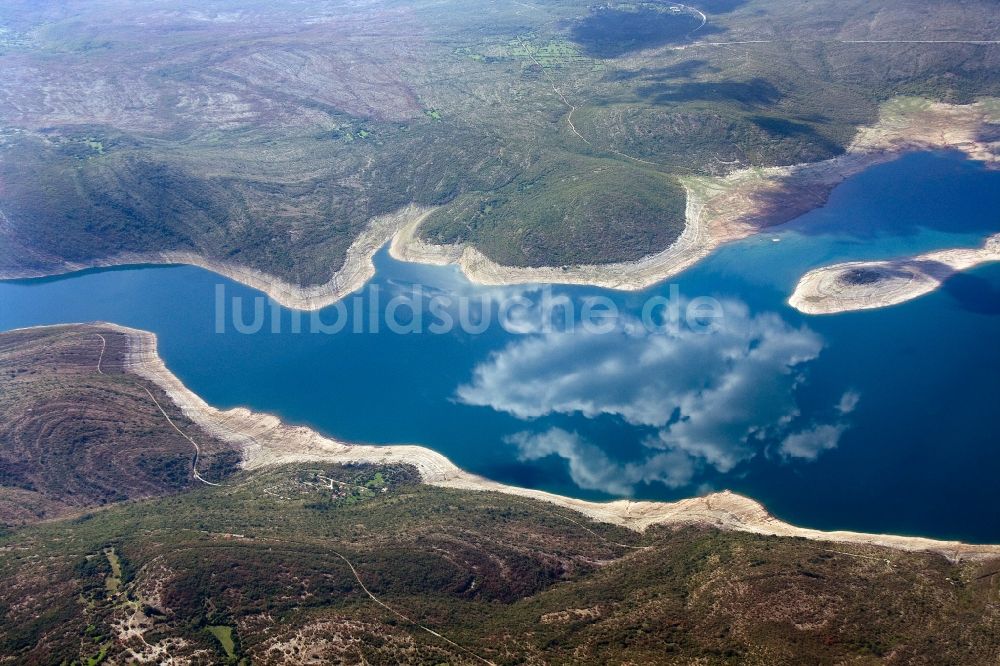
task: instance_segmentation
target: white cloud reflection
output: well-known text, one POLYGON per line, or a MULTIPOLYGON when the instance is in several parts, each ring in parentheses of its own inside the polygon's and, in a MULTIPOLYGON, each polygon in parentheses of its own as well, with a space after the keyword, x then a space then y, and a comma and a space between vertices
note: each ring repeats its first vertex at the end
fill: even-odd
POLYGON ((831 410, 830 422, 803 424, 795 394, 804 377, 804 365, 818 357, 824 345, 820 337, 806 327, 793 328, 774 314, 751 315, 745 305, 731 301, 723 304, 725 316, 720 327, 708 334, 685 329, 651 332, 636 321, 625 320, 610 333, 553 332, 517 340, 475 368, 471 382, 457 389, 457 398, 465 404, 489 407, 528 420, 552 414, 580 414, 588 418, 611 414, 633 425, 655 428, 655 433, 643 442, 648 454, 638 462, 614 463, 599 447, 566 430, 551 429, 541 433, 521 432, 509 438, 523 461, 555 455, 567 460, 572 478, 581 487, 627 496, 639 482, 659 482, 675 488, 692 482, 699 469, 707 467, 724 473, 769 448, 784 458, 811 459, 836 446, 847 427, 843 418, 854 409, 860 396, 848 391, 831 410))
POLYGON ((780 451, 785 457, 812 460, 817 458, 822 452, 836 447, 843 432, 847 427, 842 424, 823 424, 798 432, 787 435, 780 445, 780 451))
POLYGON ((572 480, 581 488, 601 491, 616 495, 631 495, 637 482, 659 482, 671 487, 680 487, 688 484, 695 473, 694 461, 691 457, 679 452, 664 452, 649 456, 642 461, 622 464, 611 461, 601 449, 586 441, 577 434, 557 428, 553 428, 541 433, 520 432, 508 437, 505 441, 517 447, 519 461, 537 460, 554 455, 567 461, 572 480))

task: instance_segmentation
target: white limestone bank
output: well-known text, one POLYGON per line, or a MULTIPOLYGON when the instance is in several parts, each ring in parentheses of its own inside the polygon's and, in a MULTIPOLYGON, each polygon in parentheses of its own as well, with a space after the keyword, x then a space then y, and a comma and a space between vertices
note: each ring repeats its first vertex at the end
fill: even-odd
POLYGON ((423 218, 408 223, 394 237, 389 251, 398 260, 438 265, 457 264, 472 282, 487 285, 535 283, 576 284, 631 291, 644 289, 687 269, 724 243, 743 238, 793 219, 825 203, 827 195, 840 182, 872 166, 892 160, 905 153, 922 150, 952 149, 994 165, 1000 152, 1000 142, 985 140, 984 126, 1000 121, 1000 101, 992 99, 969 105, 950 105, 903 97, 883 106, 878 123, 861 129, 844 155, 826 161, 781 167, 743 169, 724 177, 680 177, 687 193, 686 226, 679 238, 666 250, 634 262, 556 267, 514 267, 497 264, 473 247, 465 245, 434 245, 419 238, 418 230, 423 218))
POLYGON ((378 446, 349 444, 324 437, 307 428, 284 425, 277 417, 240 408, 222 411, 212 407, 188 389, 167 369, 158 355, 155 334, 102 322, 101 328, 118 331, 128 337, 128 350, 125 369, 158 384, 190 419, 212 436, 239 445, 244 455, 243 466, 248 469, 298 462, 413 464, 426 484, 457 489, 499 492, 547 502, 582 514, 592 519, 641 531, 653 525, 704 525, 726 530, 863 545, 885 546, 908 551, 933 551, 954 561, 1000 556, 1000 545, 972 545, 924 538, 839 531, 823 531, 797 527, 773 518, 758 502, 727 491, 670 503, 621 500, 604 503, 592 502, 497 483, 462 470, 442 455, 429 449, 413 445, 378 446))
MULTIPOLYGON (((840 182, 874 165, 889 161, 909 151, 955 149, 972 158, 995 164, 1000 153, 1000 142, 986 140, 988 133, 982 131, 988 124, 1000 122, 1000 100, 990 98, 970 105, 951 105, 904 97, 885 104, 876 124, 861 129, 844 155, 827 161, 782 167, 744 169, 723 177, 681 177, 687 193, 685 229, 677 240, 663 251, 633 262, 557 267, 516 267, 500 265, 469 245, 435 245, 419 239, 418 226, 435 208, 410 205, 392 214, 373 219, 348 250, 342 267, 325 285, 299 286, 255 269, 210 259, 193 252, 130 253, 92 262, 77 263, 67 262, 55 270, 0 273, 0 279, 36 277, 90 268, 132 264, 188 264, 201 267, 262 291, 285 307, 307 311, 326 307, 360 288, 374 275, 372 256, 391 239, 391 255, 399 260, 436 265, 457 264, 471 281, 485 285, 540 283, 589 285, 620 290, 642 290, 689 268, 724 243, 744 238, 771 226, 785 222, 825 203, 828 193, 840 182)), ((5 226, 0 218, 0 240, 5 226)))
POLYGON ((261 271, 229 262, 219 261, 188 251, 169 251, 119 254, 103 260, 87 262, 66 262, 55 270, 0 273, 0 279, 20 279, 68 273, 86 269, 128 265, 155 264, 169 265, 178 264, 197 266, 266 293, 271 299, 287 308, 306 311, 318 310, 334 303, 363 287, 376 274, 372 258, 376 252, 388 242, 399 229, 421 220, 434 209, 410 205, 392 214, 374 218, 348 249, 342 267, 325 284, 309 286, 296 285, 261 271))
POLYGON ((908 258, 890 260, 849 262, 819 268, 808 272, 799 281, 789 300, 791 306, 806 314, 827 314, 881 308, 909 301, 939 288, 943 282, 957 273, 987 262, 1000 261, 1000 233, 987 238, 983 247, 972 249, 950 249, 932 252, 908 258))

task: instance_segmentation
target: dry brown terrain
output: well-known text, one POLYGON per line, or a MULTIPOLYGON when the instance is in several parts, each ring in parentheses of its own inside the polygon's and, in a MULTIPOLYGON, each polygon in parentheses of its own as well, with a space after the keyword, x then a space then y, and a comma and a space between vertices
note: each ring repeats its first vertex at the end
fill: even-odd
POLYGON ((235 664, 246 658, 260 664, 353 663, 388 664, 651 663, 674 664, 989 664, 1000 658, 1000 571, 996 549, 891 537, 807 531, 775 521, 751 500, 725 493, 677 503, 588 503, 493 484, 455 468, 444 457, 419 447, 349 446, 244 410, 218 412, 199 401, 161 366, 150 334, 102 324, 27 329, 0 334, 4 512, 13 498, 39 510, 9 518, 0 540, 0 664, 103 663, 235 664), (246 453, 249 470, 225 474, 235 444, 246 453), (163 461, 177 476, 163 479, 149 461, 163 461), (195 441, 203 454, 193 461, 195 441))
POLYGON ((652 526, 704 525, 727 530, 858 544, 872 544, 912 551, 932 551, 955 561, 990 558, 1000 554, 1000 545, 974 545, 915 537, 838 531, 827 532, 791 525, 772 517, 763 506, 751 499, 726 491, 670 503, 622 500, 610 502, 591 502, 537 490, 505 485, 464 471, 438 452, 416 445, 372 445, 347 443, 327 438, 306 427, 285 425, 277 417, 240 408, 224 411, 214 408, 188 389, 165 366, 157 353, 155 335, 144 331, 104 324, 128 337, 129 343, 126 366, 129 371, 160 386, 187 417, 213 436, 242 449, 245 469, 261 469, 291 463, 315 463, 403 465, 414 467, 425 484, 455 489, 496 492, 543 501, 581 514, 591 519, 643 532, 652 526))
POLYGON ((89 508, 122 501, 179 492, 199 483, 191 471, 195 455, 193 444, 171 425, 171 421, 203 448, 197 467, 206 479, 216 480, 232 472, 241 460, 237 448, 210 437, 185 417, 158 386, 124 370, 123 363, 127 350, 127 336, 108 328, 83 325, 14 331, 0 334, 0 523, 16 525, 68 515, 89 508), (169 414, 169 422, 158 406, 169 414))

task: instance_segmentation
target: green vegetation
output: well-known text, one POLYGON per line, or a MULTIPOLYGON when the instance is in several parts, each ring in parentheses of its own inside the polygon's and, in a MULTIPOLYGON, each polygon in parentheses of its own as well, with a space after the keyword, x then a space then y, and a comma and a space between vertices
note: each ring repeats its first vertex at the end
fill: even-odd
MULTIPOLYGON (((173 660, 218 663, 472 663, 473 655, 498 663, 670 663, 687 664, 994 663, 1000 651, 999 560, 953 565, 940 556, 861 546, 722 532, 708 527, 652 528, 643 534, 589 520, 556 506, 510 495, 430 487, 407 465, 336 465, 314 462, 213 476, 221 485, 158 486, 138 470, 135 455, 172 452, 183 440, 169 439, 139 394, 156 388, 120 371, 124 342, 112 329, 79 325, 0 334, 0 371, 5 475, 0 477, 0 505, 11 528, 0 536, 0 662, 23 664, 79 664, 156 662, 167 652, 173 660), (119 489, 121 498, 89 512, 86 479, 119 489), (26 517, 16 500, 26 497, 52 508, 48 522, 26 517), (106 451, 101 421, 121 430, 114 449, 106 451), (27 438, 30 406, 47 435, 27 438), (63 390, 55 410, 49 401, 55 386, 63 390), (45 466, 14 463, 44 457, 45 466), (69 409, 80 409, 73 419, 60 418, 69 409), (61 485, 44 476, 51 467, 61 485), (108 340, 100 358, 99 334, 108 340)), ((229 451, 195 432, 207 457, 229 451)), ((161 395, 174 422, 191 433, 193 426, 161 395)))
POLYGON ((122 571, 120 562, 113 548, 106 548, 103 552, 106 557, 111 568, 111 574, 105 577, 105 584, 108 592, 113 595, 118 591, 122 581, 122 571))
POLYGON ((996 562, 953 566, 937 556, 689 528, 651 531, 642 536, 612 526, 592 523, 582 530, 579 517, 533 501, 490 493, 445 490, 414 483, 412 470, 404 467, 291 466, 232 477, 222 488, 202 487, 183 494, 111 507, 82 522, 65 521, 26 527, 0 540, 0 653, 22 663, 82 660, 99 649, 111 660, 121 660, 124 649, 142 652, 175 639, 173 657, 207 649, 231 661, 267 662, 309 647, 317 660, 380 663, 462 662, 469 656, 417 626, 428 627, 487 660, 514 664, 540 656, 550 663, 664 662, 745 663, 764 653, 769 664, 876 662, 887 657, 939 663, 990 663, 997 651, 996 562), (332 501, 341 489, 318 476, 345 484, 382 478, 387 489, 349 503, 332 501), (123 583, 117 595, 105 595, 103 580, 110 567, 102 554, 110 541, 123 557, 123 583), (372 594, 413 621, 406 621, 371 601, 340 554, 348 559, 372 594), (120 621, 129 616, 143 637, 121 635, 120 621))
POLYGON ((233 638, 233 628, 227 625, 212 625, 205 628, 219 641, 228 659, 235 659, 235 644, 233 638))
POLYGON ((106 645, 101 647, 97 655, 92 656, 85 659, 84 663, 88 666, 97 666, 105 661, 107 655, 108 647, 106 645))
POLYGON ((685 192, 674 179, 652 170, 614 160, 576 157, 559 153, 511 185, 486 193, 472 193, 461 196, 450 206, 432 215, 425 224, 425 234, 438 243, 470 242, 501 263, 512 265, 562 265, 588 262, 595 252, 602 252, 607 261, 634 260, 655 252, 673 242, 684 229, 685 192))
POLYGON ((90 138, 86 138, 84 141, 88 147, 89 147, 100 155, 104 155, 104 146, 102 142, 98 140, 90 138))
POLYGON ((696 5, 708 18, 678 4, 633 1, 584 5, 566 0, 542 3, 410 2, 362 9, 350 4, 320 10, 309 4, 218 2, 210 12, 191 0, 174 3, 172 23, 154 10, 100 0, 76 9, 56 3, 8 3, 0 8, 0 53, 7 83, 0 92, 1 272, 56 270, 65 261, 81 262, 128 252, 187 250, 308 284, 327 281, 369 219, 412 203, 445 207, 424 232, 428 238, 465 240, 505 264, 528 265, 614 261, 660 250, 675 237, 679 193, 653 176, 621 193, 600 177, 582 178, 570 193, 565 183, 580 176, 581 163, 591 161, 620 183, 641 167, 668 180, 681 175, 717 175, 738 168, 824 159, 842 152, 860 124, 873 121, 880 103, 903 94, 960 103, 999 93, 997 48, 957 43, 864 43, 868 40, 982 40, 996 37, 995 7, 987 0, 971 0, 960 13, 928 0, 894 4, 879 10, 875 21, 865 0, 798 2, 786 0, 708 0, 696 5), (580 216, 578 197, 607 207, 580 216), (501 203, 488 213, 474 213, 494 199, 501 203))
POLYGON ((589 62, 589 58, 582 55, 577 47, 569 40, 553 39, 543 43, 537 43, 532 40, 534 36, 530 36, 526 39, 520 36, 508 42, 505 51, 508 57, 536 64, 546 68, 562 66, 576 62, 589 62))

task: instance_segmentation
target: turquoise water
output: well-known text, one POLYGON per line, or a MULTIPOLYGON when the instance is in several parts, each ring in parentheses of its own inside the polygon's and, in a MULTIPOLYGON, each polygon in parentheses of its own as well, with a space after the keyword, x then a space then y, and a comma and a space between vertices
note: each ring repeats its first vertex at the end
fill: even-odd
MULTIPOLYGON (((379 443, 420 443, 442 452, 462 467, 500 481, 594 499, 624 496, 669 500, 724 487, 755 497, 779 517, 804 525, 1000 542, 1000 512, 995 480, 1000 464, 996 418, 1000 397, 1000 265, 986 266, 958 277, 934 294, 888 309, 820 317, 802 316, 784 303, 799 276, 811 267, 849 259, 901 256, 947 247, 978 246, 987 234, 1000 230, 1000 173, 949 154, 918 154, 872 169, 838 186, 826 207, 760 236, 726 246, 686 273, 642 293, 626 294, 585 287, 552 287, 551 295, 567 298, 577 310, 594 296, 608 296, 621 314, 607 334, 576 329, 511 333, 495 321, 481 333, 352 332, 350 326, 336 334, 293 332, 293 312, 266 307, 260 332, 237 333, 228 309, 239 296, 248 321, 258 292, 192 267, 139 267, 84 272, 65 277, 0 283, 0 329, 63 322, 106 320, 155 331, 166 363, 191 389, 219 408, 246 405, 343 439, 379 443), (672 296, 671 284, 684 300, 714 296, 725 310, 714 331, 650 332, 640 325, 643 306, 654 296, 672 296), (217 321, 216 295, 223 288, 227 315, 217 321)), ((344 302, 340 316, 380 314, 389 299, 421 284, 429 295, 481 299, 487 312, 516 295, 528 299, 519 324, 528 327, 544 295, 538 288, 483 289, 469 285, 456 269, 395 263, 383 250, 376 258, 379 306, 369 290, 344 302)), ((332 307, 319 314, 328 323, 339 314, 332 307)))

